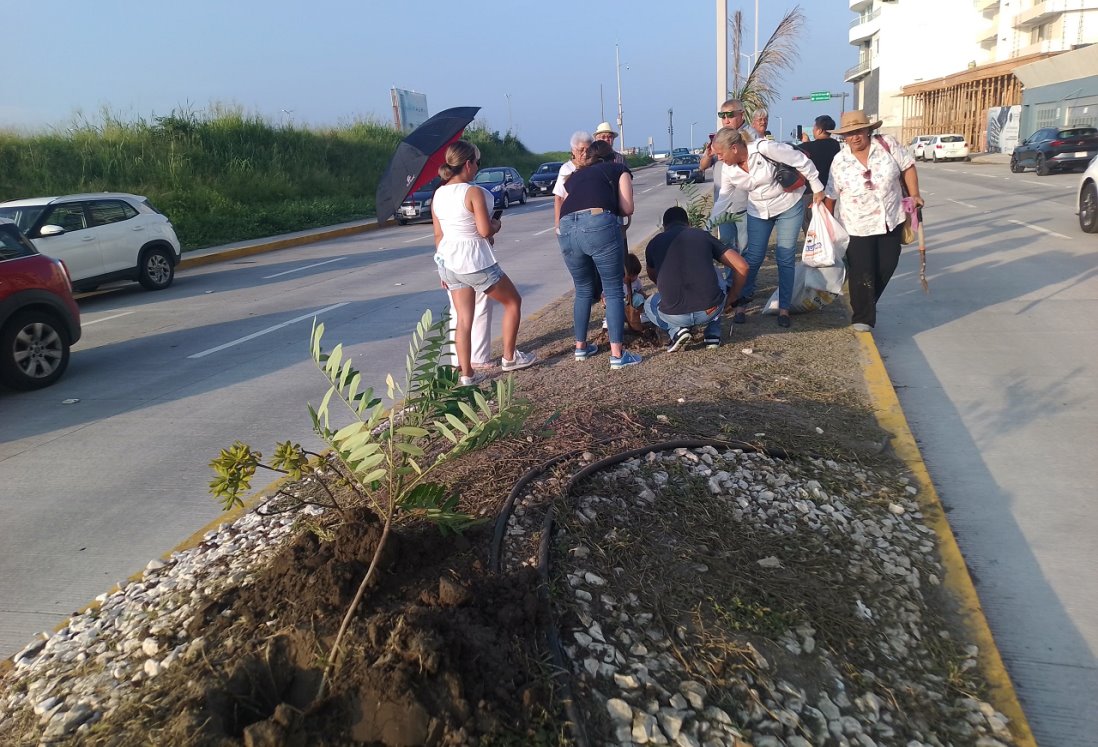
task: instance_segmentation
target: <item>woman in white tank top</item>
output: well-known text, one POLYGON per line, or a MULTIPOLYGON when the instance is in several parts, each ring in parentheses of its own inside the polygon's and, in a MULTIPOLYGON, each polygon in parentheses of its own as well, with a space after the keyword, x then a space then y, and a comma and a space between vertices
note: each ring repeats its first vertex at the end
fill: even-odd
POLYGON ((511 371, 528 367, 537 362, 537 356, 517 350, 515 346, 521 314, 521 297, 509 277, 502 272, 493 252, 492 238, 501 228, 500 220, 490 218, 488 207, 489 193, 471 183, 479 170, 480 152, 472 143, 458 139, 447 148, 445 162, 438 170, 443 182, 432 197, 432 211, 436 248, 435 259, 443 286, 449 290, 456 315, 455 343, 462 385, 473 385, 484 378, 484 373, 475 371, 471 362, 471 335, 477 290, 503 306, 503 371, 511 371))

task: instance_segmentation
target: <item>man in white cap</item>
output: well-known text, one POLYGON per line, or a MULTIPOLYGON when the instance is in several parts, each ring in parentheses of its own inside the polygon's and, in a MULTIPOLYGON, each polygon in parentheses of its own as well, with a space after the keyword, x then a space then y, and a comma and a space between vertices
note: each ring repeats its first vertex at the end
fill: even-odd
MULTIPOLYGON (((613 130, 609 122, 603 122, 598 125, 593 134, 594 139, 598 140, 602 140, 613 146, 615 140, 619 133, 613 130)), ((615 162, 625 164, 625 158, 623 154, 615 150, 615 162)))

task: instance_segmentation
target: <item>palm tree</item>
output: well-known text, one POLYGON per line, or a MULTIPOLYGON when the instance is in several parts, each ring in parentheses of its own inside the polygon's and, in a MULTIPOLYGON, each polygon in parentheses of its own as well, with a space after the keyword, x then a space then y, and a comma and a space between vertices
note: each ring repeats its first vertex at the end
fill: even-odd
POLYGON ((742 14, 738 10, 731 21, 733 54, 734 86, 740 87, 732 92, 732 97, 739 99, 749 113, 760 107, 766 107, 777 95, 777 89, 784 72, 791 70, 799 55, 797 41, 805 24, 805 18, 800 6, 795 6, 781 20, 759 53, 746 77, 740 84, 739 66, 742 32, 742 14))

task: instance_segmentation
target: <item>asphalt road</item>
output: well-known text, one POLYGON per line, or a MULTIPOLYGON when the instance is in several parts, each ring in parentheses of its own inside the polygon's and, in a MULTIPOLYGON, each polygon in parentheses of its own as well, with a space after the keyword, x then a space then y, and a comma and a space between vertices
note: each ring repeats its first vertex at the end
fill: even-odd
POLYGON ((1095 503, 1098 390, 1098 353, 1093 344, 1098 327, 1098 236, 1083 234, 1073 213, 1079 174, 1011 174, 1005 164, 920 164, 921 185, 929 205, 925 212, 930 296, 919 291, 917 252, 906 249, 898 272, 882 300, 874 335, 972 574, 992 630, 1040 745, 1098 745, 1098 584, 1098 514, 1095 503))
MULTIPOLYGON (((428 306, 438 312, 447 304, 432 260, 433 228, 427 221, 182 271, 171 288, 153 294, 132 283, 80 299, 84 335, 73 351, 69 370, 56 385, 34 393, 0 392, 0 657, 19 651, 36 632, 49 629, 217 517, 220 507, 206 492, 212 474, 207 465, 220 449, 240 438, 267 454, 276 441, 291 439, 317 448, 305 403, 319 401, 326 389, 307 352, 311 321, 316 316, 326 324, 325 347, 343 342, 367 381, 383 392, 385 374, 403 372, 408 336, 428 306)), ((553 233, 552 198, 538 198, 506 211, 496 245, 497 256, 524 296, 525 315, 555 301, 572 287, 553 233)), ((663 184, 663 168, 639 169, 635 179, 637 207, 629 237, 636 244, 654 231, 662 212, 684 194, 663 184)), ((267 484, 275 474, 257 474, 256 487, 267 484)))

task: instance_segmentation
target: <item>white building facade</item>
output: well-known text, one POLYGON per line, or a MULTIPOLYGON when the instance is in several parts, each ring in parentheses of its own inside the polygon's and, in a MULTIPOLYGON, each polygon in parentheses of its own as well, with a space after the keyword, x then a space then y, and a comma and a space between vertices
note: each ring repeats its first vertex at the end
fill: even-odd
POLYGON ((849 26, 849 42, 858 49, 859 62, 846 71, 845 80, 854 86, 853 108, 863 109, 874 118, 883 119, 883 130, 899 135, 903 124, 901 90, 906 85, 936 79, 990 63, 1036 54, 1066 51, 1098 41, 1098 0, 848 0, 850 10, 857 14, 849 26))

